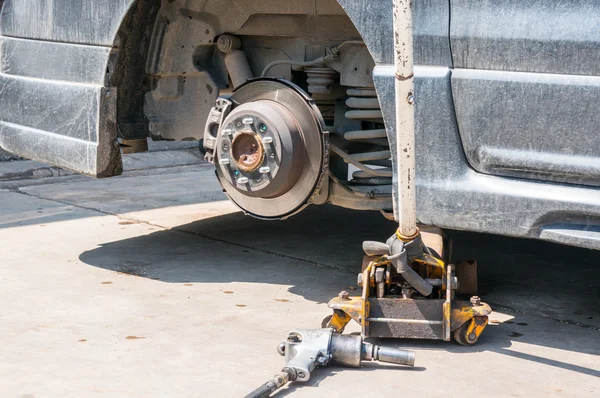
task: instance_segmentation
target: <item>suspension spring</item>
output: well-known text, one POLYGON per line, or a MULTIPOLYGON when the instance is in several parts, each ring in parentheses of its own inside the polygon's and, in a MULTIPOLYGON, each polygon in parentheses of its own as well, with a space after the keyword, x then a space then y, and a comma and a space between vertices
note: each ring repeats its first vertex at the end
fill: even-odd
POLYGON ((349 88, 347 92, 348 98, 345 105, 350 109, 344 114, 347 119, 362 122, 363 129, 354 131, 347 131, 344 135, 345 140, 352 142, 362 142, 368 149, 358 153, 348 154, 336 148, 331 148, 348 163, 359 169, 352 174, 352 181, 359 185, 390 185, 392 181, 392 172, 391 153, 386 131, 383 124, 383 116, 376 92, 373 88, 349 88))

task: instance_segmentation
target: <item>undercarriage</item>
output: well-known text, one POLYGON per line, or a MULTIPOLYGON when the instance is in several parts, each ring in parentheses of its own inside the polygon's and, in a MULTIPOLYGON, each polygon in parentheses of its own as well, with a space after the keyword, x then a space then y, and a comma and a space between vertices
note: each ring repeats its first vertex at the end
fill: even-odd
POLYGON ((206 160, 215 164, 218 178, 228 196, 247 214, 264 219, 281 219, 296 214, 308 205, 330 203, 353 209, 392 212, 392 169, 391 154, 380 106, 371 75, 374 64, 363 42, 352 40, 321 48, 323 55, 307 61, 299 61, 282 59, 269 62, 256 78, 247 57, 241 49, 242 40, 234 36, 224 35, 219 37, 217 46, 223 55, 233 91, 219 97, 208 118, 204 134, 206 160))

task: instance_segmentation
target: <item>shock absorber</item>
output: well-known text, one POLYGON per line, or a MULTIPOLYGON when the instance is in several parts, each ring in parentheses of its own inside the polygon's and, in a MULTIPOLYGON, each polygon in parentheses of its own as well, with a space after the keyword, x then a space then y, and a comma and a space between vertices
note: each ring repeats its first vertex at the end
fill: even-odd
POLYGON ((345 105, 350 109, 344 114, 347 119, 362 122, 363 130, 347 131, 343 137, 349 142, 362 142, 365 148, 363 152, 350 154, 342 153, 334 149, 337 154, 343 157, 346 162, 351 164, 360 169, 352 174, 353 181, 359 185, 390 185, 392 181, 392 174, 391 153, 387 136, 383 123, 383 116, 376 92, 373 88, 349 88, 347 92, 348 98, 345 105))

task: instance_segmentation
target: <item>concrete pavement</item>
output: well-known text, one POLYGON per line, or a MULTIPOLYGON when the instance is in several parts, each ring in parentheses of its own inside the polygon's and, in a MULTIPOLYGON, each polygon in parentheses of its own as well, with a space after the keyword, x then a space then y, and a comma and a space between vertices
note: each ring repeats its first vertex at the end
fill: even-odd
MULTIPOLYGON (((160 169, 128 171, 123 177, 102 180, 62 177, 30 184, 13 181, 0 192, 0 301, 5 309, 0 317, 0 392, 6 397, 241 397, 271 377, 284 364, 274 349, 291 328, 316 328, 327 313, 326 302, 339 291, 354 286, 361 257, 360 244, 364 239, 386 239, 395 226, 376 213, 363 213, 328 207, 314 207, 284 222, 264 222, 243 216, 221 193, 210 166, 188 164, 160 169)), ((277 397, 331 397, 407 395, 432 397, 465 396, 549 396, 568 397, 597 396, 600 392, 600 255, 595 252, 536 242, 457 232, 452 234, 458 258, 479 258, 481 295, 497 309, 477 348, 463 348, 452 343, 403 341, 399 344, 417 351, 416 369, 370 364, 360 370, 329 368, 317 371, 309 383, 284 390, 277 397)))

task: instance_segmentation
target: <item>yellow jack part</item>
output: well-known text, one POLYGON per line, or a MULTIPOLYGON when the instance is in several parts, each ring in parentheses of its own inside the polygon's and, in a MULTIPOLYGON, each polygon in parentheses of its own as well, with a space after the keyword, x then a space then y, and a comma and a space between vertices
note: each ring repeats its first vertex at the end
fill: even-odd
MULTIPOLYGON (((409 259, 409 265, 436 289, 427 297, 417 294, 401 276, 394 272, 394 265, 387 255, 369 257, 368 262, 363 263, 363 269, 358 278, 358 283, 362 288, 362 296, 350 297, 349 293, 343 292, 327 304, 334 313, 323 320, 322 327, 331 327, 337 333, 341 333, 352 319, 361 326, 362 337, 437 339, 448 341, 453 337, 459 344, 469 346, 475 344, 488 323, 488 316, 492 311, 489 305, 482 303, 476 295, 469 301, 454 300, 454 295, 459 285, 454 266, 446 264, 430 251, 421 256, 409 259)), ((382 247, 371 243, 370 248, 382 247)), ((432 251, 442 252, 442 247, 432 251)))

